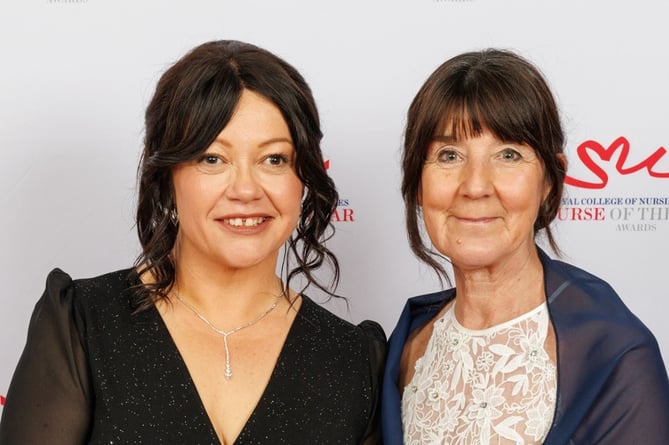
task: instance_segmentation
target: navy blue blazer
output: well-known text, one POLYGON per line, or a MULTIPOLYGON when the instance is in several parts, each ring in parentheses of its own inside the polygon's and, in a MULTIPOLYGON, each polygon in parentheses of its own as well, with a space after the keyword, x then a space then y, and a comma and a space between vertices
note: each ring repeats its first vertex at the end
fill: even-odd
MULTIPOLYGON (((545 290, 551 321, 556 334, 557 348, 557 402, 553 422, 543 445, 643 444, 648 445, 669 445, 669 380, 656 339, 643 323, 628 309, 608 283, 574 266, 549 258, 543 251, 539 250, 544 272, 545 290)), ((400 359, 405 342, 412 332, 432 319, 442 307, 455 297, 455 288, 444 291, 419 296, 409 299, 390 338, 382 395, 382 430, 385 445, 402 445, 401 394, 398 385, 400 359)))

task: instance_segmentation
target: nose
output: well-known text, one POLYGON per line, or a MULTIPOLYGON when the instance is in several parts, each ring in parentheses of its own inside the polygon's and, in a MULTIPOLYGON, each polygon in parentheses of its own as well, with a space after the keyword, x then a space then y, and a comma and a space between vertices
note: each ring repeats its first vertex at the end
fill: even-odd
POLYGON ((460 190, 463 195, 472 198, 479 198, 487 196, 493 193, 493 184, 494 172, 492 167, 488 161, 484 159, 468 159, 464 167, 461 172, 461 181, 460 190))
POLYGON ((229 183, 226 189, 226 195, 229 199, 243 201, 250 201, 258 199, 262 196, 263 190, 258 178, 252 167, 243 165, 236 165, 230 172, 229 183))

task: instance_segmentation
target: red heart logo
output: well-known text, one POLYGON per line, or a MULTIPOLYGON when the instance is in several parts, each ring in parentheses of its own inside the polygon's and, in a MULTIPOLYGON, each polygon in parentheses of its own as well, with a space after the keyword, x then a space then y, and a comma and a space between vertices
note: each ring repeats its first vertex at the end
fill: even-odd
POLYGON ((600 189, 605 187, 608 182, 608 175, 590 155, 591 152, 596 153, 602 161, 610 161, 616 151, 620 150, 620 155, 616 164, 617 171, 622 175, 627 175, 645 168, 651 177, 662 178, 669 178, 669 172, 666 173, 653 171, 653 167, 664 155, 667 151, 664 147, 660 147, 652 154, 647 158, 639 163, 630 167, 625 167, 625 163, 628 157, 630 149, 630 143, 626 138, 621 136, 615 140, 606 148, 598 142, 593 140, 589 140, 582 143, 578 146, 576 151, 579 159, 595 176, 600 179, 600 182, 590 182, 574 178, 570 176, 565 176, 565 183, 577 187, 591 189, 600 189))

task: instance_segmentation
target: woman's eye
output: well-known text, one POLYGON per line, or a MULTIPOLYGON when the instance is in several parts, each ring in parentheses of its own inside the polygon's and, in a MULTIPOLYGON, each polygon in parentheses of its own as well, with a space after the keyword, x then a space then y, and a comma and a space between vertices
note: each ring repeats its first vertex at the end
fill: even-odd
POLYGON ((437 164, 450 164, 458 160, 460 158, 456 150, 446 148, 441 150, 437 153, 436 160, 437 164))
POLYGON ((501 153, 501 157, 503 160, 512 161, 518 161, 522 159, 522 158, 521 154, 517 151, 511 148, 505 148, 501 153))
POLYGON ((265 159, 265 163, 272 166, 281 166, 288 165, 289 163, 289 159, 287 156, 280 154, 274 154, 267 156, 265 159))
POLYGON ((215 165, 221 162, 221 160, 218 156, 209 154, 205 154, 199 159, 199 163, 207 165, 215 165))
POLYGON ((216 174, 221 172, 225 170, 226 166, 226 161, 220 155, 209 153, 204 153, 197 159, 195 164, 199 170, 205 173, 210 174, 216 174))

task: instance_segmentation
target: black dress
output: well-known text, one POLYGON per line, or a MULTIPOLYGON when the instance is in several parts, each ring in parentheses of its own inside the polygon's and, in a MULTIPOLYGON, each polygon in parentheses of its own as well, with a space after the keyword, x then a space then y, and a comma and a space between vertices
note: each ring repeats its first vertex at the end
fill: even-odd
MULTIPOLYGON (((156 308, 133 314, 130 303, 131 287, 139 283, 128 269, 85 280, 74 280, 58 269, 49 274, 45 293, 36 305, 30 324, 26 346, 13 377, 0 423, 0 445, 158 444, 220 444, 185 364, 156 308)), ((291 327, 266 389, 234 444, 379 444, 378 426, 379 380, 385 352, 385 334, 377 323, 367 321, 355 326, 337 317, 304 296, 303 302, 291 327)))

